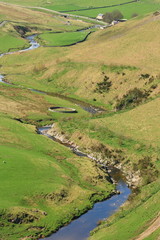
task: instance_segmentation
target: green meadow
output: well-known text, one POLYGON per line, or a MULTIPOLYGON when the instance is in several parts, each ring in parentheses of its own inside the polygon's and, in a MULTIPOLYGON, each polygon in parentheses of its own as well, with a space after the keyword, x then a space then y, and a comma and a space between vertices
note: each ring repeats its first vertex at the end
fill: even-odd
MULTIPOLYGON (((60 100, 58 103, 58 98, 54 97, 44 97, 37 93, 15 87, 5 86, 1 83, 1 103, 4 102, 8 110, 6 115, 4 110, 1 104, 1 116, 0 121, 1 135, 0 166, 1 174, 0 179, 2 184, 0 188, 1 192, 1 222, 3 225, 3 229, 0 234, 1 239, 15 239, 29 235, 34 239, 38 236, 47 235, 64 224, 68 222, 73 218, 81 214, 92 206, 95 201, 105 198, 112 191, 113 186, 104 179, 97 182, 96 178, 100 175, 104 177, 104 173, 97 168, 94 163, 87 159, 78 157, 64 146, 36 133, 36 129, 33 124, 38 124, 42 118, 42 124, 55 122, 63 117, 67 119, 71 114, 55 114, 48 111, 48 106, 55 106, 63 104, 63 106, 73 106, 65 100, 60 100), (24 224, 18 225, 14 225, 15 220, 21 218, 24 224), (20 122, 15 119, 20 117, 24 123, 20 122), (90 197, 93 193, 96 194, 94 200, 90 197), (9 223, 8 219, 12 219, 13 223, 9 223), (65 198, 61 197, 65 192, 65 198), (86 172, 86 167, 90 170, 86 172), (13 233, 10 236, 9 232, 13 233), (31 125, 26 123, 32 123, 31 125), (30 229, 29 233, 27 229, 30 229)), ((86 114, 77 107, 80 115, 86 114)))
POLYGON ((29 46, 28 42, 25 40, 21 38, 14 35, 13 35, 6 33, 0 32, 0 53, 8 52, 10 51, 14 51, 18 49, 22 49, 28 46, 29 46))
POLYGON ((53 6, 51 2, 50 4, 51 6, 47 5, 49 4, 43 6, 46 7, 46 8, 58 11, 69 11, 78 10, 77 15, 82 15, 78 13, 80 9, 88 9, 92 8, 97 7, 109 6, 118 4, 128 2, 125 0, 111 0, 113 1, 105 0, 96 1, 90 0, 84 1, 77 0, 79 1, 69 0, 65 1, 65 5, 63 2, 64 1, 60 1, 56 0, 58 1, 54 1, 54 5, 53 6))
POLYGON ((38 37, 44 42, 46 46, 65 46, 75 44, 78 42, 84 41, 85 39, 89 33, 90 32, 86 31, 84 32, 73 32, 57 33, 48 33, 40 34, 38 37))
POLYGON ((132 18, 132 14, 136 14, 140 16, 144 16, 144 15, 155 11, 160 9, 160 2, 155 0, 154 1, 150 0, 142 0, 140 1, 135 2, 128 4, 121 5, 119 6, 113 6, 112 8, 111 5, 122 4, 126 2, 127 1, 118 1, 106 2, 108 1, 102 2, 104 3, 98 2, 99 3, 89 5, 89 4, 90 3, 86 2, 88 6, 86 7, 85 3, 83 6, 84 7, 76 6, 71 4, 60 6, 62 5, 56 6, 47 6, 46 4, 46 8, 59 11, 67 11, 67 13, 78 15, 91 17, 94 18, 100 13, 113 12, 111 11, 117 10, 121 11, 124 17, 124 18, 128 19, 132 18), (89 9, 89 8, 94 7, 100 7, 103 6, 111 6, 109 7, 105 8, 93 9, 89 9), (74 10, 78 10, 79 11, 72 11, 74 10), (70 13, 69 10, 72 10, 70 13), (87 9, 85 10, 83 10, 85 8, 87 9), (81 12, 80 9, 82 9, 82 10, 81 12))
POLYGON ((96 1, 90 0, 84 1, 76 0, 78 1, 70 0, 66 0, 64 5, 64 1, 60 0, 52 1, 52 0, 47 2, 47 3, 41 0, 31 1, 32 0, 23 1, 23 3, 19 0, 13 0, 15 1, 8 0, 3 1, 7 3, 12 3, 27 6, 40 6, 49 9, 62 12, 65 12, 77 15, 86 16, 94 18, 100 13, 112 12, 114 10, 120 10, 124 16, 124 18, 130 19, 135 12, 138 16, 143 16, 146 14, 159 10, 160 6, 160 4, 159 0, 142 0, 128 4, 120 5, 118 4, 122 4, 128 2, 127 0, 111 0, 113 1, 105 0, 96 1), (116 6, 111 7, 113 6, 112 5, 118 5, 116 6), (96 8, 97 7, 97 9, 93 9, 96 8))

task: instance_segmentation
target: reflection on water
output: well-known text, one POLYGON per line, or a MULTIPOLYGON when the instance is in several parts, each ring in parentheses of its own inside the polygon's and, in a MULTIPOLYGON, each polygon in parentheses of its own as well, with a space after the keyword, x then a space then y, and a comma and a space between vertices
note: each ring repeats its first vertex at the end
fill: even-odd
POLYGON ((25 38, 26 39, 29 41, 30 45, 28 48, 20 50, 9 52, 0 54, 0 58, 1 57, 5 55, 8 55, 19 52, 24 52, 30 50, 36 49, 36 48, 40 47, 39 43, 38 43, 33 39, 37 36, 36 35, 32 35, 25 38))
MULTIPOLYGON (((111 177, 117 182, 116 190, 120 191, 120 195, 115 195, 108 199, 104 201, 95 204, 93 208, 75 220, 73 221, 68 225, 59 229, 56 233, 52 234, 50 237, 44 238, 47 240, 84 240, 88 238, 91 230, 92 230, 97 226, 97 222, 100 220, 107 218, 113 214, 127 199, 131 192, 131 191, 128 187, 121 173, 118 169, 113 168, 109 168, 111 177)), ((52 126, 47 126, 38 129, 38 132, 50 138, 55 141, 58 141, 54 138, 47 134, 47 129, 48 131, 51 127, 52 126)), ((83 156, 88 157, 87 155, 82 153, 83 154, 78 156, 83 156)), ((76 150, 74 153, 78 155, 76 150)), ((73 150, 70 146, 66 146, 69 147, 73 150)))
POLYGON ((102 202, 96 203, 93 208, 86 213, 81 216, 77 219, 73 221, 68 225, 64 227, 63 227, 58 231, 47 238, 44 239, 49 240, 84 240, 88 238, 89 236, 90 231, 94 229, 97 225, 97 221, 107 218, 113 214, 127 199, 131 191, 127 186, 125 182, 121 179, 118 183, 116 189, 120 191, 122 193, 119 195, 115 195, 108 199, 102 202))
MULTIPOLYGON (((117 188, 115 188, 121 192, 121 194, 119 195, 115 195, 108 199, 102 202, 96 203, 93 208, 86 213, 81 216, 77 219, 73 221, 68 225, 64 227, 63 227, 58 231, 47 238, 44 239, 49 240, 85 240, 89 235, 90 231, 94 229, 97 225, 97 222, 112 215, 126 200, 131 192, 131 191, 127 186, 127 185, 120 174, 115 169, 111 169, 111 175, 117 182, 117 188)), ((1 54, 0 56, 11 54, 17 52, 23 52, 37 48, 40 46, 34 39, 36 35, 33 35, 26 38, 30 41, 31 46, 28 48, 23 50, 12 52, 1 54)), ((85 110, 93 114, 97 113, 100 109, 95 109, 94 107, 87 105, 82 104, 82 103, 77 101, 76 103, 80 106, 85 110)), ((55 138, 48 135, 46 131, 44 130, 48 130, 52 127, 51 126, 47 126, 49 127, 39 128, 37 133, 45 135, 53 140, 58 141, 55 138)), ((81 152, 76 149, 75 149, 68 145, 67 147, 70 147, 73 151, 73 152, 79 156, 87 156, 86 154, 81 152)), ((4 83, 8 84, 4 80, 4 76, 0 74, 0 82, 4 83)), ((30 90, 34 91, 45 94, 45 92, 40 91, 32 89, 30 90)))

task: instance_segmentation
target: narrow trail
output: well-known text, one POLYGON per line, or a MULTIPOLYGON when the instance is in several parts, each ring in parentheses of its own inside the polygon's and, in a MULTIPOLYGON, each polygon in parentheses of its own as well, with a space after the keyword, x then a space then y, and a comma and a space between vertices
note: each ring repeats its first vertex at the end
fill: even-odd
MULTIPOLYGON (((154 221, 151 225, 151 226, 138 236, 135 240, 142 240, 149 236, 150 235, 154 232, 159 228, 160 228, 160 212, 159 215, 155 220, 154 218, 154 221)), ((157 239, 160 240, 160 237, 157 239)))

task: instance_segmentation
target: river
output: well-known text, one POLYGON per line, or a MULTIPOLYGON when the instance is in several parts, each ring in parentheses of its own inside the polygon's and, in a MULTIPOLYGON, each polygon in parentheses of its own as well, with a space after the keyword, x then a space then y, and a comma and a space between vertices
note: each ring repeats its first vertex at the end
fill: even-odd
MULTIPOLYGON (((124 178, 119 170, 114 168, 110 169, 110 176, 117 182, 116 189, 121 193, 112 196, 112 197, 104 201, 95 204, 93 208, 66 226, 61 228, 55 233, 53 233, 50 237, 44 238, 47 240, 84 240, 88 238, 91 230, 93 230, 97 225, 98 221, 107 218, 112 215, 116 211, 117 211, 122 204, 126 201, 131 192, 127 185, 124 178)), ((23 52, 35 49, 41 46, 34 40, 36 35, 32 35, 25 38, 30 41, 30 47, 26 48, 27 49, 16 51, 19 52, 23 52)), ((80 101, 75 103, 80 106, 85 110, 93 114, 95 114, 101 110, 80 101)), ((59 140, 49 135, 46 130, 48 130, 52 127, 44 127, 38 129, 38 133, 46 136, 55 141, 57 141, 62 144, 59 140)), ((94 158, 74 148, 70 145, 64 145, 70 148, 74 153, 81 157, 88 157, 94 159, 94 158)), ((0 75, 0 82, 8 84, 4 79, 4 75, 0 75)), ((37 92, 41 94, 47 94, 45 92, 33 89, 29 90, 37 92)), ((0 55, 2 58, 2 56, 15 53, 16 52, 5 53, 0 55)), ((71 100, 68 97, 67 100, 71 100)))

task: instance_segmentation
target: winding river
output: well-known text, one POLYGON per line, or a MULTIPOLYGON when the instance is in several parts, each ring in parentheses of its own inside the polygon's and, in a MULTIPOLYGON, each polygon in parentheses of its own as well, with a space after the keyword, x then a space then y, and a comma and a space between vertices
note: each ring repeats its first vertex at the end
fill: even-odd
MULTIPOLYGON (((117 211, 122 204, 126 201, 131 192, 126 183, 124 178, 119 170, 114 168, 109 168, 110 175, 116 182, 116 189, 121 193, 112 196, 112 197, 104 201, 95 204, 93 208, 66 226, 61 228, 55 233, 53 233, 50 237, 44 238, 47 240, 84 240, 88 238, 91 230, 92 230, 97 226, 97 222, 112 215, 116 211, 117 211)), ((23 50, 19 50, 18 52, 23 52, 35 49, 41 46, 34 40, 36 35, 32 35, 25 38, 30 42, 30 47, 23 50)), ((85 110, 93 114, 97 113, 101 109, 97 109, 91 106, 80 101, 81 102, 75 103, 80 106, 85 110)), ((38 129, 38 133, 46 136, 55 141, 58 141, 60 144, 64 144, 54 137, 49 135, 47 132, 51 127, 44 127, 38 129)), ((75 148, 70 145, 64 145, 70 148, 74 153, 81 157, 88 157, 94 159, 94 158, 82 152, 75 148)), ((11 84, 5 81, 5 76, 0 73, 0 83, 11 84)), ((37 92, 41 94, 47 94, 45 92, 33 89, 29 90, 37 92)), ((11 52, 5 53, 0 55, 2 58, 2 56, 15 53, 16 52, 11 52)), ((58 97, 62 97, 59 94, 58 97)))

